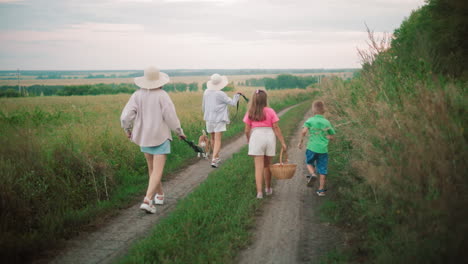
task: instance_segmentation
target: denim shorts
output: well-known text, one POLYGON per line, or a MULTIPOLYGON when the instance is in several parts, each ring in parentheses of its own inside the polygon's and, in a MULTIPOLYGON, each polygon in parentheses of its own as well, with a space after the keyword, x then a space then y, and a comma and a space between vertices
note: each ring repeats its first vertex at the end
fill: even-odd
POLYGON ((160 145, 156 146, 148 147, 140 147, 141 151, 142 152, 154 155, 159 155, 170 154, 171 152, 170 144, 170 140, 166 140, 165 142, 160 145))
POLYGON ((328 159, 328 153, 316 153, 308 149, 306 151, 306 163, 315 167, 316 167, 317 171, 318 174, 327 175, 328 159))

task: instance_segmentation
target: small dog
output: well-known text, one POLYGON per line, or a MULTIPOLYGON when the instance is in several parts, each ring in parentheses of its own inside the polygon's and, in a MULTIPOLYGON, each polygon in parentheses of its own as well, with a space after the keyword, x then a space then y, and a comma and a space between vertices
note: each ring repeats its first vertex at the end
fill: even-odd
POLYGON ((210 151, 211 151, 211 142, 205 131, 206 130, 202 130, 203 135, 199 137, 198 144, 198 146, 202 148, 204 151, 204 153, 198 153, 197 156, 199 157, 203 156, 203 158, 208 159, 210 151))

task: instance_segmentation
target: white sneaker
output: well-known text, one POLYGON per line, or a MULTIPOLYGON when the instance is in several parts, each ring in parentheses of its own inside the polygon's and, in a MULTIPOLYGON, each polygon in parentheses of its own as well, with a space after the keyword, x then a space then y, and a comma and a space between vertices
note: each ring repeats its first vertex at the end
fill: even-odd
POLYGON ((140 209, 141 209, 148 213, 155 214, 156 212, 156 208, 153 203, 153 201, 145 197, 144 200, 144 202, 140 205, 140 209))
POLYGON ((328 190, 326 189, 319 189, 321 190, 317 190, 316 192, 318 196, 325 196, 326 194, 324 193, 328 190))
POLYGON ((273 193, 273 189, 271 188, 265 188, 265 192, 267 196, 274 194, 273 193))
POLYGON ((259 192, 261 193, 257 193, 257 197, 255 198, 259 199, 263 199, 263 193, 259 192))
POLYGON ((217 159, 213 159, 211 163, 211 167, 216 168, 220 167, 219 166, 219 164, 221 160, 220 158, 215 158, 217 159))
POLYGON ((159 205, 163 205, 164 203, 164 193, 161 195, 160 195, 156 193, 155 197, 154 198, 154 204, 159 205), (163 199, 158 199, 161 198, 163 199))

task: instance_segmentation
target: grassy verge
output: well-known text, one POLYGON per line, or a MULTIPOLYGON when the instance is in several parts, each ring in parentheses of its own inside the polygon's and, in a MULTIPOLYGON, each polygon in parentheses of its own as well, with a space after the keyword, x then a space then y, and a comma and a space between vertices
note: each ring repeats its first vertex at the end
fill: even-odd
MULTIPOLYGON (((119 125, 120 112, 129 95, 110 96, 58 97, 36 98, 2 99, 0 113, 0 176, 0 259, 10 262, 21 262, 32 258, 42 250, 48 248, 60 239, 72 237, 80 230, 98 223, 101 219, 132 203, 137 195, 142 193, 147 183, 145 160, 138 147, 126 140, 119 125)), ((201 101, 201 93, 171 94, 186 134, 195 140, 204 126, 197 101, 201 101)), ((173 152, 167 162, 165 172, 172 173, 184 166, 194 155, 183 142, 175 140, 171 146, 173 152)), ((272 92, 271 104, 276 109, 280 109, 308 98, 307 91, 292 91, 272 92)), ((230 127, 225 139, 231 138, 242 131, 242 115, 245 111, 245 104, 242 102, 237 119, 230 127)))
POLYGON ((330 119, 337 127, 337 142, 330 147, 331 164, 329 180, 337 186, 335 199, 326 202, 322 210, 328 218, 345 227, 350 233, 349 250, 339 257, 334 253, 330 256, 338 263, 366 262, 371 263, 464 263, 468 261, 465 250, 467 243, 466 235, 468 231, 468 189, 467 164, 468 154, 466 129, 467 119, 466 109, 467 104, 466 95, 468 83, 437 76, 425 69, 416 69, 394 64, 391 51, 380 54, 374 64, 361 72, 361 76, 350 81, 330 80, 322 83, 323 96, 331 114, 330 119))
MULTIPOLYGON (((254 167, 252 158, 247 155, 247 148, 246 146, 231 159, 225 162, 221 168, 209 174, 206 181, 184 199, 180 201, 174 211, 154 228, 150 236, 136 244, 121 262, 126 263, 232 263, 240 248, 247 245, 250 238, 249 230, 253 223, 253 216, 260 203, 255 197, 254 167)), ((280 126, 285 137, 289 138, 296 129, 298 124, 303 118, 305 113, 310 107, 310 103, 306 102, 287 112, 280 120, 280 126)))

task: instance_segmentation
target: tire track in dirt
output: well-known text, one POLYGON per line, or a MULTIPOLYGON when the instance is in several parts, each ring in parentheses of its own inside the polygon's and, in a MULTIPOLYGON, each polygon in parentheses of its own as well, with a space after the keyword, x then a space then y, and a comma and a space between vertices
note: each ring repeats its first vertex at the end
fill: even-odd
MULTIPOLYGON (((111 263, 120 257, 126 254, 133 243, 148 235, 150 230, 159 221, 170 213, 175 207, 178 201, 186 196, 208 177, 208 175, 213 169, 208 161, 202 159, 178 173, 168 181, 163 183, 165 191, 165 205, 157 207, 157 213, 153 215, 149 215, 139 210, 140 202, 131 207, 120 211, 119 214, 101 227, 93 232, 83 232, 78 236, 66 242, 65 249, 50 262, 52 263, 63 264, 74 263, 78 264, 83 263, 89 264, 94 263, 111 263)), ((232 157, 232 155, 240 150, 247 143, 243 134, 229 143, 222 147, 221 159, 226 160, 232 157)), ((278 112, 279 117, 296 106, 295 105, 278 112)))
MULTIPOLYGON (((288 153, 290 162, 298 164, 296 172, 293 178, 288 180, 275 180, 273 196, 265 198, 261 210, 261 214, 256 220, 254 235, 252 243, 248 248, 244 249, 238 257, 237 262, 242 264, 287 263, 318 263, 319 258, 329 251, 341 245, 343 240, 339 230, 327 223, 321 222, 318 216, 318 208, 328 196, 318 197, 315 193, 316 188, 307 187, 305 176, 307 172, 305 162, 304 149, 300 150, 296 147, 299 141, 303 123, 311 116, 310 112, 305 115, 305 119, 298 125, 297 131, 289 143, 288 153)), ((328 189, 332 189, 328 182, 328 189)))

